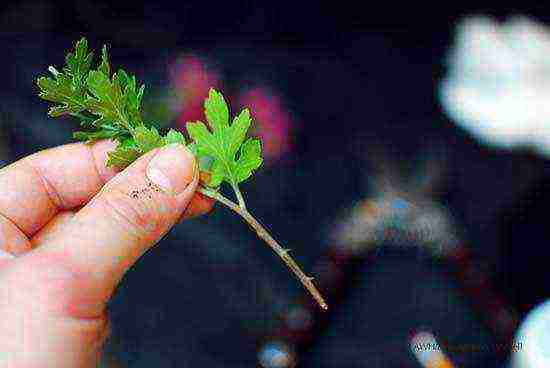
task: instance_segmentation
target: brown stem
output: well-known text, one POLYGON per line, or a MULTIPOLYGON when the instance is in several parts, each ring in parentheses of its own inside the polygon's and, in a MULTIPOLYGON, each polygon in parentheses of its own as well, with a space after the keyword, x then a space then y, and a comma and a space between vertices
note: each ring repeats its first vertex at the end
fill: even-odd
POLYGON ((225 197, 218 192, 201 186, 198 191, 203 194, 218 201, 242 217, 256 232, 259 238, 265 241, 271 248, 283 261, 309 292, 316 301, 324 310, 328 310, 328 306, 320 293, 312 282, 313 278, 306 276, 299 266, 288 253, 288 249, 283 248, 246 208, 243 208, 225 197))

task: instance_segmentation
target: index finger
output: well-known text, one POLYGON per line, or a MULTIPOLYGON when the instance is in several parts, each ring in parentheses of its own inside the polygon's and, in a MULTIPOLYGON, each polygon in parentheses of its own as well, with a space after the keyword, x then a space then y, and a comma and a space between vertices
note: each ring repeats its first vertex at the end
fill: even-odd
POLYGON ((24 158, 0 170, 0 216, 8 220, 29 238, 55 216, 58 211, 71 209, 82 205, 91 199, 111 177, 117 173, 114 169, 105 167, 107 152, 113 150, 115 142, 104 140, 93 144, 77 143, 65 145, 45 150, 24 158))

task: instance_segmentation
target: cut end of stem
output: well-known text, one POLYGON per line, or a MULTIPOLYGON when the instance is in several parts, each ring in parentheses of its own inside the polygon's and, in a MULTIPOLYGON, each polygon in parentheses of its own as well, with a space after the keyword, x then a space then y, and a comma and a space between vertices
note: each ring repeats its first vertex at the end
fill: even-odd
POLYGON ((325 311, 329 310, 328 309, 328 306, 324 300, 319 300, 317 301, 321 308, 325 311))
POLYGON ((324 310, 328 310, 328 306, 321 294, 312 282, 311 282, 313 278, 306 278, 305 280, 301 279, 300 280, 302 283, 312 296, 320 307, 324 310))

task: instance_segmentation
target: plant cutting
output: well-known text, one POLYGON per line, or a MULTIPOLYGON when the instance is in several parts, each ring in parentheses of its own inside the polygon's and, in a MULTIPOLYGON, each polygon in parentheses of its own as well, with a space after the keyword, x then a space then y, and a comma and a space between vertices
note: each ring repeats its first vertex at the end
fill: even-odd
POLYGON ((76 43, 74 50, 67 55, 65 65, 60 71, 51 65, 48 69, 51 75, 37 78, 39 97, 53 103, 48 112, 51 117, 71 116, 80 122, 82 130, 74 133, 74 138, 81 141, 90 142, 102 139, 111 139, 117 142, 116 149, 108 153, 107 166, 125 168, 145 153, 168 144, 177 143, 187 146, 196 156, 199 163, 201 180, 197 190, 204 195, 224 205, 237 214, 254 229, 260 239, 266 242, 289 268, 323 309, 329 308, 313 283, 312 278, 307 276, 289 254, 289 250, 280 245, 260 222, 249 211, 239 185, 250 178, 262 163, 262 143, 260 139, 246 136, 253 121, 250 112, 247 108, 242 109, 234 118, 230 120, 229 108, 224 96, 214 89, 210 89, 204 107, 207 124, 200 121, 186 123, 188 139, 181 132, 171 129, 163 135, 151 124, 144 121, 141 115, 141 105, 146 85, 138 85, 135 77, 122 69, 112 72, 106 45, 102 50, 99 64, 93 68, 93 53, 88 50, 88 41, 84 38, 76 43), (233 191, 236 200, 224 196, 221 191, 222 183, 233 191))

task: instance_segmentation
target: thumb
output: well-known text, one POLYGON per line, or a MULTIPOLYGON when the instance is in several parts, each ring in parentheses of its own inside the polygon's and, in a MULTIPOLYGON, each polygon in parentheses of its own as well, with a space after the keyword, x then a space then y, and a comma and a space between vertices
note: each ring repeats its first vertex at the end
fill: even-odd
POLYGON ((198 168, 193 154, 181 144, 172 144, 162 148, 149 152, 108 182, 96 196, 74 216, 61 233, 47 240, 37 248, 32 257, 54 259, 72 269, 73 273, 78 274, 84 289, 77 292, 83 297, 70 301, 71 315, 78 317, 93 317, 101 313, 108 298, 128 268, 148 249, 153 245, 177 222, 193 196, 198 182, 198 168))

